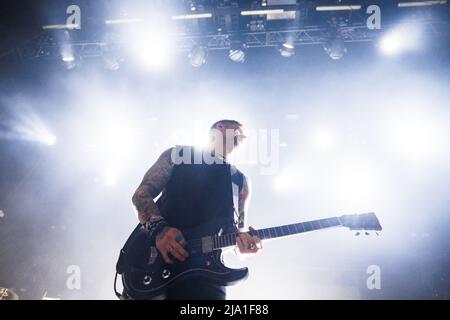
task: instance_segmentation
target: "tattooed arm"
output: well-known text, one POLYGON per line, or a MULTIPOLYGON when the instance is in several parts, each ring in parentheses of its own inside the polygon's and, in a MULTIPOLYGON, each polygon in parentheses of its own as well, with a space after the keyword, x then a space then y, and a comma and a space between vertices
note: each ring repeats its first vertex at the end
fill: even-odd
POLYGON ((244 175, 243 178, 243 185, 241 191, 239 192, 238 203, 238 223, 237 227, 240 229, 244 228, 246 225, 248 208, 250 199, 250 182, 248 178, 244 175))
POLYGON ((174 167, 171 157, 172 147, 162 153, 156 162, 146 173, 141 183, 135 192, 132 198, 132 201, 137 211, 139 221, 143 224, 150 219, 151 216, 160 215, 158 208, 154 200, 161 192, 164 188, 169 180, 174 167))
MULTIPOLYGON (((145 224, 151 217, 160 216, 159 210, 154 200, 161 192, 165 187, 171 176, 174 166, 171 156, 172 148, 163 152, 154 165, 146 173, 140 185, 132 197, 132 201, 138 213, 140 223, 145 224)), ((168 263, 173 263, 172 257, 184 262, 189 253, 184 248, 186 242, 182 235, 180 230, 166 225, 159 231, 155 228, 156 238, 156 247, 161 253, 164 260, 168 263)), ((152 226, 155 222, 149 221, 152 226)))
MULTIPOLYGON (((239 194, 238 205, 238 223, 237 227, 241 230, 246 226, 248 207, 251 192, 250 191, 250 182, 248 178, 244 175, 243 185, 242 189, 239 194)), ((256 236, 252 236, 246 232, 242 232, 236 238, 236 244, 240 254, 253 253, 257 253, 262 247, 262 243, 260 239, 256 236)), ((248 227, 250 231, 255 230, 251 227, 248 227)))

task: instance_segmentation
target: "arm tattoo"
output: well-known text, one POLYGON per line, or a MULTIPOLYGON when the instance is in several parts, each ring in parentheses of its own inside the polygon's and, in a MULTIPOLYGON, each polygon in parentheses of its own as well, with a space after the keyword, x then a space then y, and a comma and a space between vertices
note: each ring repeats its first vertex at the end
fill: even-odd
POLYGON ((164 151, 153 166, 147 171, 141 183, 135 192, 132 198, 132 201, 138 213, 139 222, 144 223, 153 215, 159 215, 159 211, 153 199, 159 195, 166 185, 170 178, 173 168, 173 163, 171 159, 171 149, 164 151))
POLYGON ((245 176, 244 176, 242 189, 239 194, 238 205, 238 223, 237 227, 240 228, 244 228, 246 225, 246 221, 250 196, 250 183, 247 177, 245 176))

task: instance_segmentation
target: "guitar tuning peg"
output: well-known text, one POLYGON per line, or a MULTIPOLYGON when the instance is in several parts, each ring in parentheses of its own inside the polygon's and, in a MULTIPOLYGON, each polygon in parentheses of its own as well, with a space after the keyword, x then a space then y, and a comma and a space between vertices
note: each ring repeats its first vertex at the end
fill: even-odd
POLYGON ((356 232, 355 235, 355 236, 359 236, 360 234, 360 232, 356 232))
POLYGON ((365 235, 370 235, 370 233, 369 232, 365 232, 365 235))

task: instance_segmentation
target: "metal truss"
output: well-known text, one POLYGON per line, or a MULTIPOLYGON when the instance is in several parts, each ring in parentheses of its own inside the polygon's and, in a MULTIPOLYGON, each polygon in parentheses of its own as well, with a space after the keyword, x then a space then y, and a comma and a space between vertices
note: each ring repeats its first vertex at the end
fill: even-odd
MULTIPOLYGON (((310 26, 310 27, 273 31, 245 32, 240 34, 240 42, 245 43, 248 48, 261 48, 278 46, 285 42, 288 38, 294 46, 304 45, 317 45, 326 43, 330 38, 332 32, 331 28, 310 26)), ((193 35, 181 34, 173 35, 177 50, 184 51, 188 51, 197 46, 202 46, 212 50, 226 50, 230 49, 232 40, 235 34, 227 33, 217 34, 201 34, 193 35)), ((30 40, 17 49, 21 58, 25 60, 36 59, 52 59, 60 57, 60 45, 50 34, 43 32, 42 34, 30 40)), ((73 48, 77 55, 83 58, 97 57, 102 55, 106 48, 113 47, 120 50, 127 48, 128 44, 126 39, 115 38, 115 41, 76 41, 69 43, 73 48)), ((395 24, 386 26, 381 30, 369 30, 365 24, 359 24, 355 25, 340 27, 339 32, 340 37, 346 42, 368 42, 373 41, 379 37, 384 31, 393 28, 399 24, 395 24)), ((450 36, 450 28, 448 22, 425 21, 415 23, 421 25, 423 29, 428 36, 450 36)))

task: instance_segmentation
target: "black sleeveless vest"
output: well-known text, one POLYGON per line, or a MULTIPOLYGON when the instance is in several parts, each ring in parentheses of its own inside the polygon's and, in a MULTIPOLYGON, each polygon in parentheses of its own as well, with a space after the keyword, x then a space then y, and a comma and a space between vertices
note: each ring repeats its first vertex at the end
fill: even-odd
POLYGON ((183 147, 181 152, 189 150, 191 154, 191 162, 187 163, 175 164, 171 177, 157 202, 158 207, 170 226, 180 229, 190 229, 209 222, 216 219, 222 219, 227 221, 227 225, 223 226, 224 230, 232 226, 234 219, 234 213, 232 184, 229 164, 224 162, 211 164, 206 163, 201 150, 197 150, 192 147, 183 147), (194 162, 194 159, 201 159, 201 163, 194 162))

